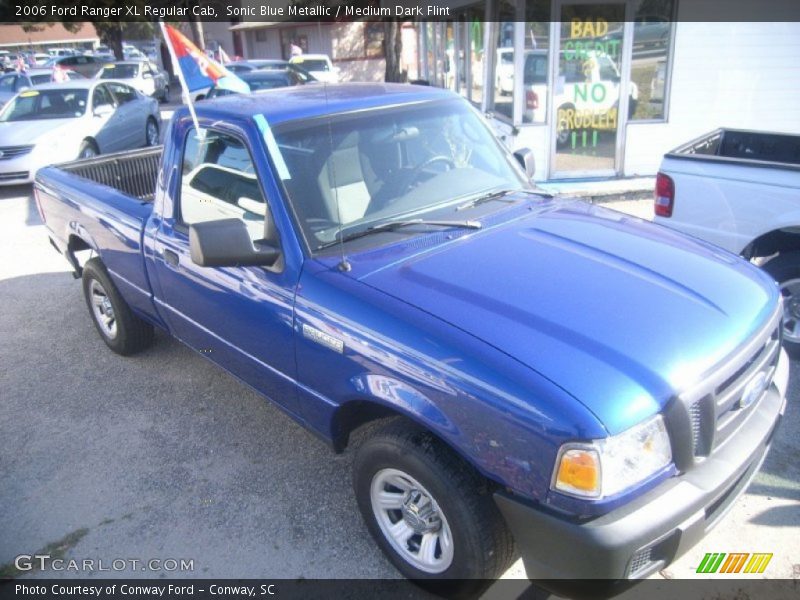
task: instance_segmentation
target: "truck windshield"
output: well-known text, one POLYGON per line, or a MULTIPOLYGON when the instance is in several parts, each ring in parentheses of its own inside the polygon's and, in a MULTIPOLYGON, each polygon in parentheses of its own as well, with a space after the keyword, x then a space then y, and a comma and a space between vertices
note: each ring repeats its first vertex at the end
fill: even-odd
MULTIPOLYGON (((338 236, 340 224, 346 235, 373 227, 378 223, 406 219, 429 218, 434 211, 453 211, 473 199, 495 192, 524 189, 531 187, 477 113, 463 99, 334 115, 329 118, 288 122, 275 128, 274 133, 280 156, 272 156, 311 250, 316 250, 330 245, 338 236)), ((456 218, 439 214, 435 218, 456 218)))
POLYGON ((0 114, 0 122, 22 121, 33 120, 74 118, 82 116, 86 110, 88 93, 86 89, 57 89, 55 90, 30 90, 23 92, 10 101, 0 114))

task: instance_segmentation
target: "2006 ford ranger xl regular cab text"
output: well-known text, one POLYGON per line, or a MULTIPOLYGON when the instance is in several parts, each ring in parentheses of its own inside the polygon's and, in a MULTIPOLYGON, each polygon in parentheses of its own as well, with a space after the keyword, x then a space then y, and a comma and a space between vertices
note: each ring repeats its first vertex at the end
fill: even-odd
POLYGON ((638 580, 666 565, 702 538, 743 492, 761 465, 784 409, 789 364, 781 346, 781 297, 772 278, 745 261, 706 243, 617 212, 537 193, 530 184, 530 153, 508 154, 468 102, 445 90, 408 85, 346 84, 307 86, 215 100, 198 106, 199 133, 185 107, 175 112, 163 146, 45 168, 36 175, 35 195, 52 242, 81 276, 88 309, 105 344, 120 354, 132 354, 150 345, 157 326, 244 381, 341 452, 359 428, 353 476, 356 501, 377 544, 404 575, 434 590, 467 592, 483 579, 497 578, 519 552, 531 578, 638 580))

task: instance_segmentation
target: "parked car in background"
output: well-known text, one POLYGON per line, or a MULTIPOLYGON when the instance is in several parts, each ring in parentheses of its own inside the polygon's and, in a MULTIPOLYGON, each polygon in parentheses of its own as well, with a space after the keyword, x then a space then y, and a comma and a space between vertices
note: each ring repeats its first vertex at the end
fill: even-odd
MULTIPOLYGON (((262 70, 240 73, 238 76, 249 85, 251 92, 258 92, 277 88, 301 85, 317 81, 312 76, 295 67, 294 65, 289 65, 289 67, 283 70, 262 70)), ((212 87, 208 93, 206 99, 236 94, 237 93, 224 88, 212 87)))
POLYGON ((124 83, 91 79, 82 79, 63 83, 51 83, 21 92, 9 101, 0 113, 0 184, 14 184, 30 182, 38 169, 47 164, 94 156, 99 154, 159 144, 160 118, 157 102, 124 83))
POLYGON ((656 180, 655 205, 655 221, 712 243, 761 265, 779 284, 783 297, 783 341, 792 354, 800 355, 800 135, 728 129, 719 129, 680 146, 665 155, 656 180))
POLYGON ((105 63, 94 77, 98 79, 111 79, 125 82, 140 91, 144 95, 153 97, 162 102, 167 102, 169 98, 169 86, 167 74, 159 70, 157 66, 146 60, 139 61, 120 61, 112 63, 105 63))
POLYGON ((224 66, 232 72, 238 74, 258 70, 281 70, 286 68, 290 63, 288 61, 273 59, 249 59, 229 63, 224 66))
POLYGON ((95 56, 73 55, 54 57, 43 66, 50 69, 56 67, 76 71, 88 78, 93 77, 104 62, 99 58, 95 56))
MULTIPOLYGON (((31 69, 26 71, 9 73, 0 77, 0 108, 16 94, 30 88, 52 82, 53 80, 53 69, 31 69)), ((84 79, 83 75, 73 71, 66 70, 62 72, 69 80, 80 79, 84 79)))
POLYGON ((47 54, 43 53, 34 53, 33 56, 33 60, 36 66, 42 66, 46 64, 51 58, 51 56, 47 54))
POLYGON ((78 54, 76 50, 69 48, 48 48, 48 53, 50 57, 61 57, 72 56, 78 54))
POLYGON ((334 83, 339 81, 339 69, 333 66, 332 62, 329 56, 322 54, 303 54, 291 58, 289 62, 301 68, 312 75, 317 80, 323 82, 334 83))

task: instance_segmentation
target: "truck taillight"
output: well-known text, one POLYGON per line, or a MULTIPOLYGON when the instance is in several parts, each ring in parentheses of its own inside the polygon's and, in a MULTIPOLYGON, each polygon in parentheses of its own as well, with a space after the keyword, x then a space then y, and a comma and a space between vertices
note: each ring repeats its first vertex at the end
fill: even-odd
POLYGON ((39 192, 34 184, 33 193, 38 213, 42 221, 42 224, 46 222, 44 213, 43 212, 40 199, 39 192))
POLYGON ((538 96, 535 91, 531 90, 526 90, 526 108, 530 110, 538 109, 538 96))
POLYGON ((675 191, 674 182, 670 177, 663 173, 659 172, 656 177, 655 194, 655 215, 663 217, 671 217, 673 211, 675 191))

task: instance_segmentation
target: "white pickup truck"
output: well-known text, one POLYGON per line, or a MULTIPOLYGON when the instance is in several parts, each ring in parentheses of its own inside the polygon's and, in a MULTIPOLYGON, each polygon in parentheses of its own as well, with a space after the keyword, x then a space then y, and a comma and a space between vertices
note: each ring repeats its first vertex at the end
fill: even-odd
POLYGON ((759 264, 777 280, 784 298, 784 318, 783 335, 786 348, 795 355, 800 355, 800 135, 795 135, 728 129, 718 129, 665 154, 656 182, 655 205, 656 222, 710 242, 759 264))

